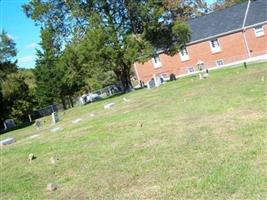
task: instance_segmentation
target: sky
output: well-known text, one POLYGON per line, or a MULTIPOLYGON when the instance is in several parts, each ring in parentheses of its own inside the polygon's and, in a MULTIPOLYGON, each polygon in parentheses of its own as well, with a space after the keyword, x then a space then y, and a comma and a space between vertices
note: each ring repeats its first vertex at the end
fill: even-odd
MULTIPOLYGON (((18 66, 22 68, 34 68, 35 64, 36 54, 36 50, 40 41, 40 27, 36 26, 32 20, 26 17, 26 16, 22 10, 21 6, 24 4, 29 2, 29 0, 0 0, 0 31, 5 30, 8 34, 15 42, 18 53, 17 54, 18 66)), ((206 0, 206 2, 211 3, 216 0, 206 0)))

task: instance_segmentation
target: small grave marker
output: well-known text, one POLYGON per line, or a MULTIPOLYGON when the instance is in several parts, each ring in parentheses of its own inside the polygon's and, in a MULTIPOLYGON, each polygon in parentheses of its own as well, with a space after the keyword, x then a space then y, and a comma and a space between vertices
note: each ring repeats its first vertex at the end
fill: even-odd
POLYGON ((12 144, 12 143, 16 142, 16 139, 11 137, 12 138, 7 138, 3 140, 0 141, 0 146, 12 144))
POLYGON ((124 97, 123 100, 124 102, 128 103, 130 101, 128 99, 124 97))
POLYGON ((71 122, 74 124, 76 124, 82 121, 83 120, 79 118, 74 120, 71 122))
POLYGON ((53 183, 48 183, 47 188, 45 188, 49 191, 53 191, 57 190, 57 185, 53 183))
POLYGON ((59 127, 57 127, 50 130, 52 132, 56 132, 61 130, 61 128, 59 127))
POLYGON ((108 104, 107 104, 103 107, 106 109, 110 109, 116 104, 114 103, 110 103, 108 104))
POLYGON ((28 137, 29 139, 33 139, 39 137, 41 135, 37 134, 35 134, 33 135, 28 137))
POLYGON ((41 126, 41 124, 40 120, 36 120, 34 125, 37 130, 39 130, 41 126))

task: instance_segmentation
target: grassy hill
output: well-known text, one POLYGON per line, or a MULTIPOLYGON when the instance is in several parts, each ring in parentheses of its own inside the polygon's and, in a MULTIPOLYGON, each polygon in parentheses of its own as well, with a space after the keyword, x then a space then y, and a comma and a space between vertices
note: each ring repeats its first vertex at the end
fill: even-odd
POLYGON ((141 90, 82 107, 77 107, 60 114, 61 122, 55 125, 50 125, 50 118, 43 119, 42 129, 38 131, 31 127, 11 132, 1 135, 1 139, 12 136, 16 137, 17 143, 1 148, 1 195, 1 199, 137 199, 267 199, 267 63, 249 65, 247 70, 242 67, 223 69, 212 71, 210 77, 205 80, 200 80, 196 77, 183 78, 151 90, 141 90), (58 189, 52 192, 46 191, 46 186, 50 181, 58 185, 58 189), (111 110, 105 110, 102 106, 113 101, 115 105, 111 110), (29 163, 26 159, 31 152, 38 158, 29 163), (60 159, 54 164, 50 163, 51 156, 60 159), (32 134, 40 134, 39 138, 29 139, 32 134), (75 124, 71 122, 80 117, 82 122, 75 124), (56 127, 60 127, 61 131, 53 132, 49 131, 56 127), (123 97, 128 99, 129 103, 123 102, 123 97))

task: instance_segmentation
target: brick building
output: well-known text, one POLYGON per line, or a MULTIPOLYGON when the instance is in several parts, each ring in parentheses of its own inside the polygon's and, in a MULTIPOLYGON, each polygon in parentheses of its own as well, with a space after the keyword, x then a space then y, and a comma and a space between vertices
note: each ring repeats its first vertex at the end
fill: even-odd
POLYGON ((220 67, 240 62, 249 59, 256 59, 262 57, 267 57, 267 0, 254 0, 254 1, 238 4, 224 10, 213 12, 207 15, 189 20, 188 23, 192 32, 191 38, 186 47, 174 56, 169 56, 163 53, 160 53, 150 60, 143 64, 141 63, 135 63, 134 66, 136 77, 140 80, 146 82, 150 80, 155 76, 168 75, 172 73, 178 76, 182 76, 197 72, 197 62, 204 62, 205 68, 209 68, 220 67))

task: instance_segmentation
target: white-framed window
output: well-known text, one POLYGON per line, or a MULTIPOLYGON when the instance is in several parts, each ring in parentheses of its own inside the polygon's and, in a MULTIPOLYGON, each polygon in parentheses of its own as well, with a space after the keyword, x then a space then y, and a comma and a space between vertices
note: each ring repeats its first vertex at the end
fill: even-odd
POLYGON ((188 74, 195 72, 195 71, 194 67, 188 67, 187 69, 187 73, 190 73, 188 74))
POLYGON ((258 26, 254 28, 254 30, 256 37, 259 37, 264 35, 264 31, 263 26, 258 26))
POLYGON ((216 62, 216 66, 219 67, 224 65, 224 62, 222 58, 221 60, 217 60, 216 62))
POLYGON ((220 45, 218 41, 218 39, 214 39, 210 41, 210 45, 212 53, 216 53, 221 51, 220 45))
POLYGON ((161 63, 159 55, 155 55, 152 59, 152 61, 154 68, 158 68, 162 66, 162 63, 161 63))
POLYGON ((179 53, 180 55, 181 61, 184 61, 189 60, 189 56, 188 52, 186 48, 182 48, 179 53))

